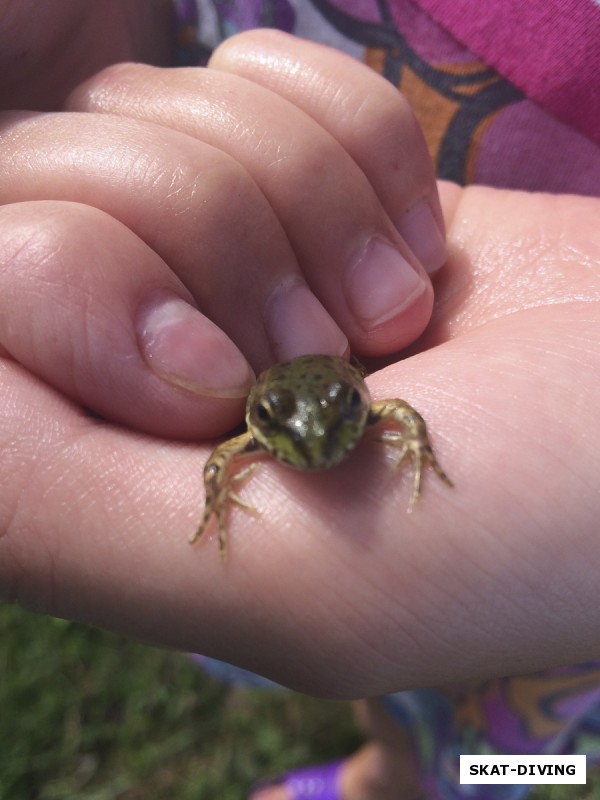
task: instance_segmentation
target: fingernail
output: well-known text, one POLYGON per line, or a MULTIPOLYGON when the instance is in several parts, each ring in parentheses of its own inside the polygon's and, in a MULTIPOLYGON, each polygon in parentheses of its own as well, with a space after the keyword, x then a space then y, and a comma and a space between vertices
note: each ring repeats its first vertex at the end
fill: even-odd
POLYGON ((397 228, 407 244, 428 273, 431 274, 437 271, 447 260, 447 254, 444 235, 440 229, 427 199, 423 198, 405 212, 397 222, 397 228))
POLYGON ((243 355, 225 333, 190 304, 172 293, 160 290, 153 292, 138 308, 136 325, 139 347, 145 361, 152 371, 169 383, 197 394, 211 397, 234 398, 246 396, 254 379, 253 373, 243 355))
POLYGON ((393 245, 374 235, 367 243, 354 261, 350 265, 345 276, 344 288, 348 305, 364 329, 371 330, 387 322, 412 305, 426 289, 425 281, 393 245))
POLYGON ((321 353, 335 355, 344 355, 348 349, 348 341, 346 337, 306 284, 296 277, 284 281, 275 288, 268 297, 265 306, 264 319, 266 332, 275 358, 281 360, 312 353, 321 353))

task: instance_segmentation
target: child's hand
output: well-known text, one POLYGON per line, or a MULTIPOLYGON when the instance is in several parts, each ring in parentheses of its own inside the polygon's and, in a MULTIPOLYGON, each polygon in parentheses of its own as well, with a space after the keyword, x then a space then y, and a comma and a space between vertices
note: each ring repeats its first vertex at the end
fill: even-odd
POLYGON ((4 365, 0 421, 1 593, 35 608, 232 661, 308 691, 349 696, 371 695, 396 689, 525 672, 597 657, 599 470, 600 338, 599 200, 452 187, 445 201, 451 257, 438 287, 439 302, 422 351, 371 376, 369 383, 375 399, 401 395, 425 415, 437 455, 456 486, 452 490, 427 473, 420 505, 409 515, 410 475, 390 473, 388 459, 377 444, 365 444, 343 465, 319 475, 299 473, 267 460, 256 468, 242 495, 261 510, 258 518, 233 508, 229 521, 228 562, 221 564, 215 533, 193 548, 187 543, 202 514, 201 468, 210 448, 162 443, 92 420, 10 360, 4 365))
POLYGON ((425 271, 438 269, 445 257, 441 220, 432 167, 414 117, 396 91, 367 68, 336 52, 286 36, 262 31, 235 38, 216 52, 211 69, 163 70, 135 64, 109 68, 76 90, 69 103, 70 114, 4 114, 0 144, 3 153, 0 222, 3 269, 0 275, 0 345, 29 372, 73 400, 108 419, 155 434, 194 439, 221 434, 240 419, 252 375, 277 360, 307 352, 385 354, 408 345, 423 331, 432 310, 432 288, 425 271))

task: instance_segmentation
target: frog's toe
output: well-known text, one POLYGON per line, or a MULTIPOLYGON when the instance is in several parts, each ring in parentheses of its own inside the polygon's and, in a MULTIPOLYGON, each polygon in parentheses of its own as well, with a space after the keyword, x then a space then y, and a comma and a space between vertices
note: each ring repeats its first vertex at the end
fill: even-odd
POLYGON ((204 514, 203 518, 193 535, 189 539, 189 544, 195 544, 204 534, 209 523, 213 513, 213 509, 207 509, 204 514))
POLYGON ((196 530, 192 536, 188 540, 190 545, 195 544, 203 535, 205 531, 206 526, 203 522, 196 530))
POLYGON ((230 501, 240 507, 249 512, 257 515, 260 513, 257 508, 240 497, 234 492, 230 491, 228 497, 230 501))
POLYGON ((454 483, 445 472, 435 459, 431 464, 437 476, 448 486, 452 488, 454 487, 454 483))

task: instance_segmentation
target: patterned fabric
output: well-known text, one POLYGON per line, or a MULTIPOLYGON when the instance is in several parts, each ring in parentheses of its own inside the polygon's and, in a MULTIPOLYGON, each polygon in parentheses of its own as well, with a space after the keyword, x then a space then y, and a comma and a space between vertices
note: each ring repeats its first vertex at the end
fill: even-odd
POLYGON ((529 787, 522 785, 459 785, 459 755, 464 754, 492 755, 499 754, 587 754, 588 760, 597 761, 600 755, 600 661, 584 664, 521 677, 513 677, 440 689, 425 689, 397 693, 381 698, 383 704, 398 723, 410 731, 414 760, 423 787, 431 797, 447 800, 518 800, 527 794, 529 787))
POLYGON ((419 5, 461 42, 465 44, 539 105, 600 144, 600 15, 597 3, 592 0, 506 0, 484 3, 474 0, 419 0, 419 5))
POLYGON ((409 100, 422 126, 439 176, 463 184, 475 183, 509 188, 600 195, 600 7, 597 0, 501 0, 483 3, 476 0, 251 0, 178 0, 181 21, 179 63, 205 64, 213 48, 229 34, 252 27, 271 26, 339 48, 363 60, 397 86, 409 100))
MULTIPOLYGON (((476 183, 509 188, 600 195, 600 0, 321 0, 177 0, 180 27, 178 64, 205 64, 215 46, 230 34, 254 27, 276 27, 335 47, 363 60, 399 88, 410 101, 423 128, 439 176, 463 184, 476 183)), ((460 786, 458 778, 459 754, 546 754, 579 752, 597 758, 600 753, 600 661, 528 676, 499 679, 482 684, 402 692, 381 698, 390 715, 410 732, 416 764, 426 791, 436 799, 519 800, 527 794, 528 786, 460 786)), ((213 663, 211 672, 248 682, 248 675, 213 663)))

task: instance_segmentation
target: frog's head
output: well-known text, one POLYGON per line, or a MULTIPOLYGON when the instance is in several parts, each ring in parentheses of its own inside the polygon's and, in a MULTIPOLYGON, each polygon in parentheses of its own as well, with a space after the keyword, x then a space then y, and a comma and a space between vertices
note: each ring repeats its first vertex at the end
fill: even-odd
POLYGON ((340 462, 356 445, 362 436, 369 411, 370 398, 366 387, 357 371, 340 358, 324 361, 325 357, 303 357, 272 368, 261 375, 248 398, 246 418, 249 430, 260 446, 281 462, 302 470, 317 470, 326 469, 340 462))

